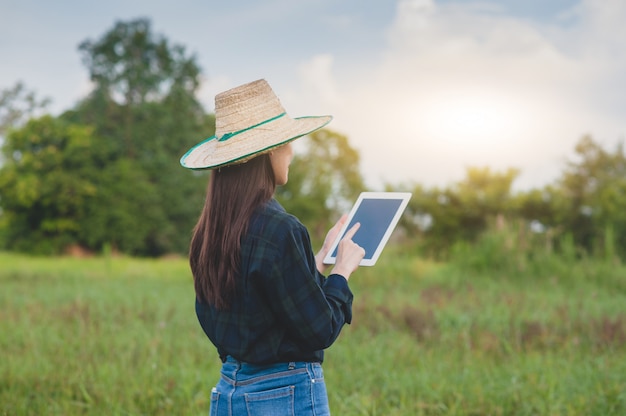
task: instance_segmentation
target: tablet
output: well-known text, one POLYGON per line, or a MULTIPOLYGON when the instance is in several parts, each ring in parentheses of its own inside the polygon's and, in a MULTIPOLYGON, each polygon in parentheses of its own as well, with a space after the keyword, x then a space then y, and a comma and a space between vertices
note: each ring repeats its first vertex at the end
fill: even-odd
POLYGON ((360 222, 360 227, 353 238, 354 242, 365 249, 365 255, 360 264, 364 266, 373 266, 376 262, 408 203, 411 196, 411 193, 391 192, 362 192, 350 212, 348 218, 331 247, 323 262, 327 264, 335 264, 337 253, 337 247, 339 242, 344 235, 355 223, 360 222))

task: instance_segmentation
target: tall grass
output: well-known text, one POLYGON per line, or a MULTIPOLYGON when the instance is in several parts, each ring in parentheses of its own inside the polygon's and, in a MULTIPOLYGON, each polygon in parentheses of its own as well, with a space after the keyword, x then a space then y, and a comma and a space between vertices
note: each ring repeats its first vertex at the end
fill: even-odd
POLYGON ((0 409, 7 415, 30 414, 179 414, 191 414, 208 405, 206 400, 207 380, 217 367, 211 349, 199 333, 193 310, 193 290, 190 286, 189 274, 184 261, 152 261, 125 259, 39 259, 2 255, 0 307, 0 347, 5 357, 0 365, 0 409))
MULTIPOLYGON (((375 267, 360 269, 349 282, 355 294, 354 319, 327 353, 324 368, 333 415, 626 415, 626 269, 618 264, 551 257, 552 271, 534 265, 540 259, 526 259, 525 266, 481 266, 472 257, 486 246, 477 246, 474 252, 457 253, 454 264, 438 264, 421 259, 419 254, 389 246, 375 267)), ((197 324, 193 308, 193 290, 186 260, 144 260, 124 258, 57 259, 35 258, 0 253, 0 415, 126 415, 207 414, 210 387, 218 380, 220 364, 217 355, 197 324)))
MULTIPOLYGON (((511 274, 506 266, 492 273, 485 267, 468 267, 467 259, 456 258, 458 263, 428 268, 418 259, 384 256, 381 266, 366 270, 356 283, 357 298, 354 325, 345 332, 378 353, 365 355, 354 366, 371 370, 358 375, 366 401, 355 406, 345 405, 339 414, 518 415, 551 414, 590 415, 626 414, 626 302, 626 290, 615 282, 626 277, 625 268, 613 267, 610 275, 594 274, 585 279, 583 271, 594 271, 591 262, 562 263, 561 268, 570 273, 547 275, 545 279, 524 273, 511 274)), ((332 348, 359 351, 353 343, 340 343, 332 348)), ((345 351, 352 361, 360 359, 345 351)))

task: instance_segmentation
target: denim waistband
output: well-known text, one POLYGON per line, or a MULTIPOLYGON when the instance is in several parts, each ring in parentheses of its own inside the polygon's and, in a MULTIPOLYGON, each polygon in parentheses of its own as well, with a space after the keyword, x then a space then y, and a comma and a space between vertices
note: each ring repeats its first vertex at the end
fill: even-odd
POLYGON ((316 367, 321 367, 320 362, 307 362, 297 361, 268 364, 253 364, 240 361, 230 356, 228 356, 222 366, 221 376, 224 381, 232 385, 237 386, 250 384, 270 379, 305 373, 313 374, 316 367))

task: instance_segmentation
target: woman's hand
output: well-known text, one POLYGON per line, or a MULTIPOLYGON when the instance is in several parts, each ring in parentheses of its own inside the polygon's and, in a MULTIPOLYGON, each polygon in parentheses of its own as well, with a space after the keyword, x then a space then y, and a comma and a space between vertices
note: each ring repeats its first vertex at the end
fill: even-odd
POLYGON ((338 234, 348 218, 347 214, 343 214, 337 222, 328 232, 326 236, 322 247, 320 251, 316 254, 315 258, 316 262, 316 266, 319 272, 323 274, 326 267, 326 265, 324 265, 323 260, 325 258, 329 251, 333 242, 334 242, 338 235, 338 234))
POLYGON ((352 272, 354 272, 358 267, 365 254, 365 250, 357 244, 352 241, 352 239, 360 227, 360 223, 356 223, 351 229, 347 231, 345 235, 339 243, 338 248, 336 262, 331 274, 340 274, 348 280, 352 272))

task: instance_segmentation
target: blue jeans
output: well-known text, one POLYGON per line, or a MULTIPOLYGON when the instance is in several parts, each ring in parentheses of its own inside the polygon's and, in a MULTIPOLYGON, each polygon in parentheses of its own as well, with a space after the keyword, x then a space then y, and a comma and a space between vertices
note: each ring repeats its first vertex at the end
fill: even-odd
POLYGON ((238 416, 242 415, 255 416, 330 415, 327 393, 321 363, 298 362, 282 363, 267 365, 256 365, 244 363, 229 357, 222 366, 220 382, 212 389, 209 416, 238 416))

